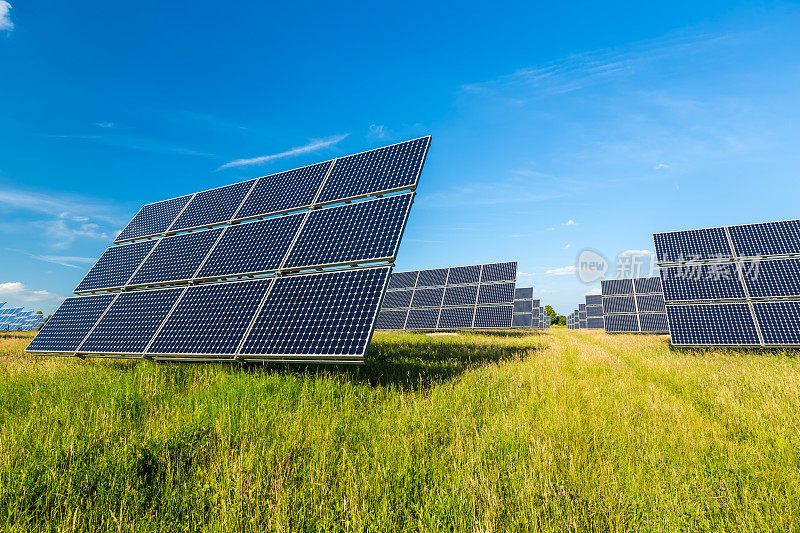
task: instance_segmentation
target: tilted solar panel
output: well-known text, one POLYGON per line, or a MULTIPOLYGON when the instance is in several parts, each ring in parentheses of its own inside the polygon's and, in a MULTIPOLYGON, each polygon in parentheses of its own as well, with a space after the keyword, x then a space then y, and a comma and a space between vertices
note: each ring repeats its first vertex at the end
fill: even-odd
POLYGON ((728 228, 736 252, 739 257, 756 257, 795 254, 800 253, 800 220, 785 221, 733 226, 728 228))
POLYGON ((416 285, 418 287, 430 287, 443 286, 447 284, 448 270, 447 268, 442 268, 440 269, 420 270, 416 285))
POLYGON ((598 317, 602 318, 603 314, 603 305, 591 305, 586 307, 587 318, 592 317, 598 317))
POLYGON ((474 283, 478 283, 480 279, 481 267, 480 265, 474 265, 468 266, 450 268, 448 283, 450 285, 474 283))
POLYGON ((624 333, 639 332, 638 318, 636 314, 618 314, 614 315, 604 315, 604 327, 606 332, 611 333, 624 333))
POLYGON ((640 313, 665 313, 665 304, 663 294, 647 294, 649 295, 636 296, 638 309, 640 313))
POLYGON ((399 272, 391 274, 388 290, 411 288, 415 287, 418 271, 410 271, 408 272, 399 272))
POLYGON ((669 330, 666 313, 641 313, 639 317, 642 332, 657 333, 663 332, 668 334, 669 330))
POLYGON ((513 305, 503 305, 501 306, 496 306, 476 307, 474 322, 474 328, 510 328, 512 324, 513 305))
POLYGON ((515 293, 514 298, 516 300, 533 300, 533 287, 520 287, 515 289, 515 293))
POLYGON ((778 297, 800 297, 800 259, 781 259, 777 260, 745 261, 741 263, 742 272, 750 297, 755 298, 778 297))
POLYGON ((115 243, 157 235, 165 233, 193 196, 188 195, 144 205, 114 241, 115 243))
POLYGON ((753 318, 748 305, 744 303, 723 303, 721 304, 703 304, 667 306, 669 329, 672 344, 681 346, 724 345, 755 346, 761 345, 753 318))
POLYGON ((530 313, 533 311, 532 302, 529 300, 515 300, 513 306, 514 304, 514 313, 530 313))
POLYGON ((379 314, 376 323, 376 329, 385 330, 403 330, 408 312, 407 308, 402 310, 382 310, 379 314))
POLYGON ((241 206, 232 218, 238 220, 290 211, 308 207, 312 205, 319 192, 321 185, 332 165, 332 160, 258 178, 257 182, 241 206))
POLYGON ((778 346, 783 345, 800 345, 800 301, 772 301, 770 302, 755 302, 753 305, 763 338, 766 345, 778 346))
MULTIPOLYGON (((480 279, 481 283, 488 282, 511 281, 516 279, 517 262, 506 262, 504 263, 499 263, 483 265, 480 279)), ((513 301, 513 293, 511 298, 513 301)))
POLYGON ((384 309, 393 309, 406 308, 410 307, 411 301, 414 291, 410 290, 401 290, 397 291, 387 292, 384 297, 383 306, 384 309))
POLYGON ((493 284, 480 285, 478 296, 478 304, 513 303, 514 295, 514 283, 495 283, 493 284))
POLYGON ((587 329, 604 329, 604 320, 602 316, 596 317, 587 317, 587 329))
POLYGON ((117 294, 106 294, 102 295, 66 298, 47 323, 28 346, 25 351, 36 353, 74 353, 87 334, 115 298, 117 294))
POLYGON ((424 308, 422 309, 411 309, 409 312, 405 328, 410 330, 421 329, 436 329, 440 310, 439 308, 424 308))
POLYGON ((144 241, 108 248, 86 275, 76 288, 74 292, 81 292, 124 287, 130 278, 155 245, 157 241, 144 241))
POLYGON ((473 317, 475 311, 475 307, 451 307, 447 308, 442 308, 440 314, 437 329, 464 329, 472 327, 473 317))
POLYGON ((449 306, 476 305, 475 304, 477 300, 478 285, 463 285, 459 286, 449 286, 446 288, 442 305, 449 306))
POLYGON ((594 306, 598 305, 602 305, 602 295, 596 294, 592 294, 594 295, 586 295, 585 298, 586 302, 585 302, 587 306, 594 305, 594 306))
POLYGON ((691 230, 666 233, 657 233, 653 235, 658 263, 667 263, 732 258, 733 252, 730 247, 724 228, 708 228, 710 229, 691 230))
POLYGON ((539 299, 535 299, 531 301, 533 302, 533 307, 541 307, 539 299))
POLYGON ((441 287, 437 288, 415 289, 411 303, 411 307, 417 308, 422 307, 439 307, 442 305, 442 301, 445 289, 441 287))
POLYGON ((636 294, 647 294, 662 293, 663 291, 660 277, 649 277, 645 278, 636 278, 633 280, 636 294))
POLYGON ((687 301, 733 299, 741 299, 746 297, 735 263, 711 263, 686 266, 666 267, 660 269, 665 301, 687 301))
POLYGON ((514 313, 512 319, 512 327, 525 327, 530 328, 533 324, 533 315, 529 313, 518 314, 514 313))
POLYGON ((227 222, 233 218, 242 201, 256 182, 256 180, 250 180, 196 193, 181 214, 169 227, 168 232, 175 232, 192 228, 197 228, 227 222))
POLYGON ((585 312, 586 308, 586 304, 584 303, 580 303, 578 307, 579 312, 585 312))
POLYGON ((601 290, 603 296, 610 295, 626 295, 635 293, 632 279, 612 279, 610 280, 602 280, 601 283, 602 288, 601 290))
POLYGON ((150 254, 127 284, 131 286, 155 284, 173 281, 191 280, 204 259, 223 231, 223 227, 212 230, 176 235, 159 239, 157 244, 150 254))

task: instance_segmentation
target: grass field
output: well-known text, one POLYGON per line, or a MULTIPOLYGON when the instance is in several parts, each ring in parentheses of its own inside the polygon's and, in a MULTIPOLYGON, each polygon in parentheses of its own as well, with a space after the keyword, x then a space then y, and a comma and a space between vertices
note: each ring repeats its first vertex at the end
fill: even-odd
POLYGON ((248 369, 224 365, 184 365, 26 357, 22 352, 30 336, 0 338, 0 528, 13 531, 122 531, 343 530, 350 531, 515 530, 574 531, 799 531, 800 525, 800 369, 796 353, 722 350, 692 351, 671 349, 665 337, 604 334, 555 328, 543 333, 472 334, 434 337, 405 333, 377 333, 370 349, 371 363, 360 367, 288 367, 248 369))

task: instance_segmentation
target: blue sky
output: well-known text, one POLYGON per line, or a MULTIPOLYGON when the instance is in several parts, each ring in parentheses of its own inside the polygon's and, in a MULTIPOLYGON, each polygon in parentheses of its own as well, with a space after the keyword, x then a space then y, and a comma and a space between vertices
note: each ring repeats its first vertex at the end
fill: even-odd
POLYGON ((566 315, 599 283, 583 285, 572 272, 579 252, 587 247, 604 255, 612 264, 607 276, 614 277, 616 255, 652 251, 652 232, 797 218, 800 193, 800 6, 781 3, 688 2, 598 3, 559 5, 462 3, 436 6, 429 2, 334 4, 223 5, 219 3, 0 2, 0 301, 52 312, 142 204, 429 134, 433 142, 397 262, 400 270, 518 259, 521 285, 534 285, 537 296, 566 315))

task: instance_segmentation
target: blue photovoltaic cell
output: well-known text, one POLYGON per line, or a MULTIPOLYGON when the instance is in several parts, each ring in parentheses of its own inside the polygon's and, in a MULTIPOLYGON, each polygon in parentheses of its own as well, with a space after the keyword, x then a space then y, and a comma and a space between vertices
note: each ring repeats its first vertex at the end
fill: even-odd
POLYGON ((376 323, 376 329, 383 330, 400 330, 404 329, 405 322, 408 311, 406 308, 402 310, 382 310, 379 314, 376 323))
POLYGON ((320 265, 336 264, 378 259, 394 259, 411 202, 414 193, 407 193, 383 198, 317 210, 310 213, 287 260, 285 268, 296 268, 320 265))
POLYGON ((667 332, 669 331, 666 313, 644 313, 639 315, 639 317, 641 324, 641 331, 654 333, 657 332, 667 332))
POLYGON ((587 306, 598 305, 602 305, 602 295, 596 294, 592 295, 586 295, 585 297, 585 301, 587 306))
POLYGON ((442 269, 435 269, 419 271, 419 275, 417 279, 417 287, 445 286, 447 279, 448 271, 447 267, 442 269))
POLYGON ((795 345, 800 344, 800 301, 775 301, 773 302, 757 302, 753 304, 764 341, 765 345, 795 345))
POLYGON ((639 328, 637 316, 636 314, 621 314, 617 315, 606 315, 604 318, 604 328, 607 333, 638 332, 639 328))
POLYGON ((76 288, 75 292, 123 287, 153 247, 157 241, 153 240, 111 247, 106 250, 98 261, 90 270, 76 288))
POLYGON ((386 191, 415 187, 423 164, 430 141, 430 137, 421 138, 337 159, 323 187, 318 199, 318 203, 323 203, 386 191))
POLYGON ((664 300, 668 302, 677 301, 706 300, 733 299, 745 298, 745 294, 735 265, 731 263, 707 264, 661 268, 660 271, 664 293, 664 300))
POLYGON ((227 222, 233 217, 248 192, 257 180, 250 180, 196 193, 186 207, 169 229, 170 232, 227 222))
POLYGON ((478 304, 513 303, 514 295, 514 283, 494 283, 496 284, 480 285, 478 296, 478 304))
POLYGON ((660 277, 650 277, 646 278, 638 278, 634 279, 635 292, 638 294, 650 294, 663 292, 660 277))
POLYGON ((312 165, 259 178, 249 195, 235 215, 234 219, 242 219, 287 211, 312 205, 322 183, 332 163, 330 160, 312 165))
POLYGON ((532 302, 528 300, 515 300, 513 306, 514 313, 531 313, 533 309, 532 306, 532 302))
POLYGON ((580 311, 584 311, 585 313, 586 305, 585 303, 584 303, 580 303, 578 307, 579 312, 580 311))
POLYGON ((601 288, 602 296, 611 295, 625 295, 634 293, 633 281, 630 279, 614 279, 610 280, 601 280, 601 288))
POLYGON ((479 329, 490 328, 510 328, 512 323, 513 305, 504 305, 502 306, 495 306, 477 307, 475 312, 474 327, 479 329))
POLYGON ((388 280, 391 267, 376 268, 277 278, 241 349, 241 356, 265 356, 299 358, 312 358, 316 356, 354 358, 363 358, 379 309, 380 300, 388 280))
POLYGON ((479 265, 475 265, 471 266, 467 266, 451 268, 449 273, 448 284, 453 285, 473 283, 479 282, 481 266, 479 265))
POLYGON ((515 289, 515 294, 514 296, 515 300, 533 300, 533 287, 525 287, 519 288, 519 287, 515 289))
POLYGON ((483 266, 481 277, 481 282, 511 281, 516 280, 517 262, 504 262, 506 263, 487 264, 483 266))
POLYGON ((475 307, 451 307, 441 309, 438 325, 438 329, 460 329, 471 328, 475 307))
POLYGON ((442 305, 442 299, 445 288, 430 288, 428 289, 416 289, 412 298, 411 307, 438 307, 442 305))
POLYGON ((604 320, 602 316, 598 317, 587 317, 587 329, 604 329, 604 320))
POLYGON ((417 329, 436 329, 440 309, 436 308, 431 309, 411 309, 409 312, 406 324, 406 329, 412 330, 417 329))
POLYGON ((518 314, 514 313, 512 319, 512 327, 528 327, 528 328, 533 326, 533 316, 530 314, 518 314))
POLYGON ((601 317, 602 319, 603 313, 603 305, 587 305, 586 309, 587 317, 601 317))
POLYGON ((448 286, 445 290, 444 299, 442 305, 447 306, 452 306, 475 305, 477 297, 478 285, 462 285, 460 286, 448 286))
POLYGON ((118 242, 138 238, 162 234, 167 231, 175 219, 193 195, 184 196, 150 204, 143 206, 137 214, 128 224, 123 230, 114 242, 118 242))
POLYGON ((382 307, 384 309, 391 309, 406 308, 410 306, 412 296, 414 291, 410 290, 387 292, 384 297, 382 307))
POLYGON ((662 294, 649 294, 647 295, 636 296, 637 300, 638 309, 640 313, 665 313, 665 306, 664 299, 662 294))
POLYGON ((603 297, 603 314, 620 313, 636 313, 636 302, 634 296, 612 296, 608 297, 603 297))
POLYGON ((800 220, 785 221, 735 226, 729 227, 730 236, 738 257, 760 257, 773 255, 800 254, 800 220))
POLYGON ((759 345, 759 339, 749 307, 746 303, 731 303, 725 304, 683 305, 667 306, 671 344, 692 346, 697 345, 759 345))
POLYGON ((388 286, 388 290, 396 289, 411 288, 415 287, 416 279, 418 271, 412 271, 408 272, 398 272, 392 274, 388 286))
POLYGON ((660 233, 653 234, 658 263, 667 263, 715 259, 732 258, 733 254, 723 227, 716 228, 660 233))
POLYGON ((785 259, 783 260, 770 260, 742 262, 742 273, 751 298, 800 296, 800 259, 785 259))
POLYGON ((149 342, 182 292, 184 288, 171 289, 127 292, 120 294, 78 349, 80 353, 113 354, 142 354, 149 342))
POLYGON ((109 305, 116 295, 112 294, 67 298, 39 332, 25 350, 29 352, 62 353, 74 353, 86 335, 109 305))
POLYGON ((208 278, 274 271, 279 268, 305 215, 300 213, 248 223, 239 224, 227 227, 224 233, 197 275, 198 278, 208 278))
POLYGON ((541 307, 540 305, 540 301, 539 299, 535 299, 531 302, 533 302, 533 306, 534 308, 541 307))
POLYGON ((175 281, 189 280, 193 278, 196 271, 223 230, 222 227, 217 229, 187 233, 159 239, 155 248, 127 285, 143 285, 175 281))
POLYGON ((217 356, 234 355, 247 328, 272 280, 264 279, 253 281, 199 285, 188 288, 148 350, 147 354, 166 355, 198 355, 217 356))

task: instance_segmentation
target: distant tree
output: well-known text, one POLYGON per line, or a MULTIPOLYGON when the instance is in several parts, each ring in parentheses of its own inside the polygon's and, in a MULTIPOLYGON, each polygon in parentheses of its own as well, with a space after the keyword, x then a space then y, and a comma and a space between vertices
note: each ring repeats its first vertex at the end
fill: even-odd
POLYGON ((566 326, 566 316, 560 315, 557 318, 557 325, 564 326, 566 326))

